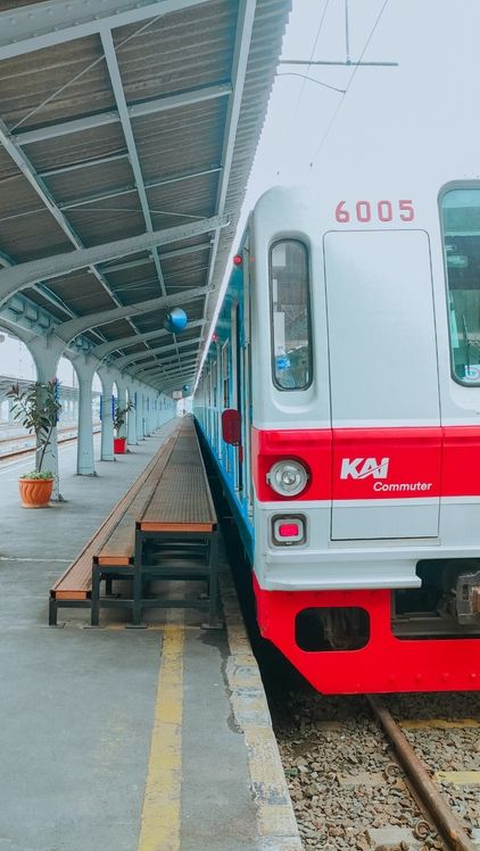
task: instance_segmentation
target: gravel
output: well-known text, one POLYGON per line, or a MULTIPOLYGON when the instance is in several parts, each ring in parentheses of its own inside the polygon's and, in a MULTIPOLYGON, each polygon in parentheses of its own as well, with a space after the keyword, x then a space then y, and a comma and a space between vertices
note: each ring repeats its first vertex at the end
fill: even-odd
MULTIPOLYGON (((411 796, 389 745, 373 718, 364 697, 323 697, 302 684, 286 692, 276 687, 271 694, 271 711, 289 788, 305 849, 377 851, 423 851, 445 847, 411 796)), ((437 771, 480 771, 480 726, 465 727, 404 729, 405 734, 433 774, 437 771)), ((480 694, 466 695, 397 695, 387 697, 386 704, 397 720, 437 718, 453 720, 472 719, 480 724, 480 694)), ((480 830, 480 789, 479 785, 459 786, 441 782, 442 792, 466 825, 480 830)))

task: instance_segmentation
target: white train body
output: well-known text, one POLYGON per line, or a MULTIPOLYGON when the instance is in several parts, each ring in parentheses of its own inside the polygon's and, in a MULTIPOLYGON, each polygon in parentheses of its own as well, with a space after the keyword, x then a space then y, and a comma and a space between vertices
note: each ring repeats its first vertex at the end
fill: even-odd
MULTIPOLYGON (((260 198, 250 219, 243 250, 244 339, 238 344, 236 394, 229 406, 242 410, 242 450, 228 463, 248 466, 232 491, 235 500, 246 502, 254 530, 253 571, 260 628, 320 690, 337 692, 460 689, 477 689, 480 676, 480 182, 471 181, 430 185, 424 180, 419 194, 355 195, 335 190, 316 194, 307 190, 273 189, 260 198)), ((210 442, 224 468, 228 454, 219 431, 210 442)), ((219 326, 219 345, 227 332, 225 320, 219 326)))

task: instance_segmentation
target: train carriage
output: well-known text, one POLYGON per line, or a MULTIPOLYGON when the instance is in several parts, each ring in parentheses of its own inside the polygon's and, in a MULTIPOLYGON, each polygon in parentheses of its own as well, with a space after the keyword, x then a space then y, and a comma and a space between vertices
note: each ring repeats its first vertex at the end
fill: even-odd
POLYGON ((195 414, 215 459, 250 559, 260 629, 319 691, 333 693, 462 690, 479 689, 480 679, 480 183, 465 181, 422 190, 418 197, 339 197, 333 189, 322 196, 303 189, 271 189, 259 200, 249 220, 195 398, 195 414))

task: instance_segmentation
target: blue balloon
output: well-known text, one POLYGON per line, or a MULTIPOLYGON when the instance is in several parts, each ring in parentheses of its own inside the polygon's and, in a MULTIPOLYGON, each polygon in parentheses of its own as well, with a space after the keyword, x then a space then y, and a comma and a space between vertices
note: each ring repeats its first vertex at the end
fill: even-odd
POLYGON ((168 331, 174 334, 179 333, 185 329, 188 320, 187 315, 181 308, 173 308, 167 315, 164 324, 164 328, 168 331))

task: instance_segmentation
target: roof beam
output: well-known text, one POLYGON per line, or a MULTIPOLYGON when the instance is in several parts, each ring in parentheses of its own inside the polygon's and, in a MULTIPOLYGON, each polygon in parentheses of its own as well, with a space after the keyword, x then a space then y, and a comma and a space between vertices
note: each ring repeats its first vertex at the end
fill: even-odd
POLYGON ((159 362, 149 369, 130 368, 129 366, 124 367, 124 371, 127 371, 132 378, 142 381, 149 381, 157 375, 162 376, 170 375, 173 373, 182 372, 187 368, 194 367, 196 360, 196 353, 193 357, 180 364, 172 362, 165 367, 159 362))
MULTIPOLYGON (((97 202, 106 200, 124 195, 131 194, 137 191, 135 186, 120 187, 110 192, 100 193, 82 197, 74 201, 59 205, 60 209, 67 210, 97 202)), ((175 177, 161 179, 150 181, 144 183, 146 190, 160 187, 174 183, 220 172, 220 166, 195 172, 187 172, 175 177)))
MULTIPOLYGON (((134 236, 88 248, 84 248, 20 264, 11 268, 0 270, 0 304, 16 292, 41 281, 62 276, 79 269, 86 268, 94 264, 105 262, 147 250, 153 247, 183 240, 214 231, 228 225, 228 216, 216 216, 199 221, 134 236)), ((177 294, 174 300, 179 300, 177 294)))
MULTIPOLYGON (((121 338, 113 342, 102 344, 95 348, 94 354, 97 358, 102 359, 115 352, 147 341, 153 339, 166 336, 171 336, 171 332, 164 329, 159 329, 143 334, 139 334, 132 336, 121 338)), ((203 327, 205 324, 205 319, 189 322, 187 328, 189 330, 198 327, 203 327)))
MULTIPOLYGON (((237 18, 236 37, 231 76, 233 88, 233 92, 230 98, 227 114, 221 163, 223 168, 218 188, 216 210, 220 215, 225 208, 225 205, 232 166, 234 150, 245 83, 248 60, 256 10, 257 0, 240 0, 237 18)), ((216 260, 219 244, 219 236, 218 231, 215 235, 210 258, 210 268, 207 278, 207 284, 211 285, 215 271, 216 260)), ((208 312, 208 297, 205 304, 205 318, 208 312)))
POLYGON ((128 367, 124 369, 133 379, 146 382, 157 377, 161 378, 168 377, 173 374, 179 374, 183 373, 184 369, 188 369, 192 365, 194 365, 196 357, 185 360, 185 365, 180 366, 176 364, 174 369, 167 369, 158 361, 155 366, 148 369, 140 370, 132 370, 128 367))
MULTIPOLYGON (((84 246, 78 235, 56 203, 55 200, 30 161, 9 134, 6 125, 0 119, 0 143, 29 183, 68 239, 76 249, 82 249, 84 246)), ((120 305, 121 303, 101 273, 93 265, 89 268, 115 304, 120 305)))
POLYGON ((167 381, 161 381, 162 376, 152 386, 159 391, 157 392, 163 393, 177 389, 181 389, 178 384, 188 383, 193 380, 193 373, 191 370, 185 373, 180 373, 176 376, 172 376, 173 380, 167 381))
MULTIPOLYGON (((211 85, 160 97, 125 106, 130 120, 137 118, 191 105, 231 95, 232 88, 229 83, 211 85)), ((13 134, 14 139, 22 146, 108 125, 121 121, 120 109, 85 116, 75 119, 23 131, 13 134)))
MULTIPOLYGON (((193 253, 197 253, 211 248, 211 243, 199 243, 201 244, 186 247, 181 249, 175 249, 167 252, 163 252, 160 256, 160 261, 171 259, 193 253)), ((129 269, 148 264, 153 261, 150 255, 146 257, 110 266, 104 266, 102 269, 103 273, 107 274, 129 269)))
POLYGON ((102 25, 113 28, 126 26, 205 3, 210 0, 78 0, 68 3, 63 0, 45 0, 45 2, 35 3, 0 13, 0 60, 17 56, 98 33, 102 25))
MULTIPOLYGON (((199 344, 200 338, 191 339, 177 343, 173 343, 166 346, 157 347, 140 352, 132 353, 116 359, 115 360, 113 365, 117 368, 121 369, 130 363, 135 364, 140 361, 153 357, 160 357, 165 353, 190 346, 199 344)), ((142 368, 141 363, 139 368, 142 368)))
MULTIPOLYGON (((67 343, 74 339, 85 331, 123 319, 127 319, 142 314, 169 307, 172 301, 172 296, 163 296, 126 306, 110 309, 74 319, 56 326, 55 334, 67 343)), ((210 291, 206 286, 185 291, 175 296, 175 305, 183 304, 205 296, 210 291)))
MULTIPOLYGON (((108 71, 127 148, 130 162, 142 210, 147 232, 152 233, 154 229, 136 144, 132 128, 122 81, 111 30, 106 28, 102 28, 100 34, 103 49, 108 71)), ((152 254, 159 282, 162 295, 166 296, 166 287, 156 245, 152 247, 152 254)))
POLYGON ((141 381, 146 380, 150 381, 158 376, 159 380, 167 376, 167 378, 184 375, 187 370, 192 370, 194 366, 195 360, 190 361, 192 362, 186 362, 183 366, 175 368, 174 370, 163 370, 160 364, 157 364, 156 370, 145 370, 141 372, 138 371, 133 373, 128 372, 134 378, 141 381))
POLYGON ((76 170, 91 167, 95 167, 126 159, 128 158, 128 153, 126 152, 114 153, 106 156, 94 157, 61 166, 55 167, 38 172, 39 177, 43 178, 46 177, 54 176, 76 170))

